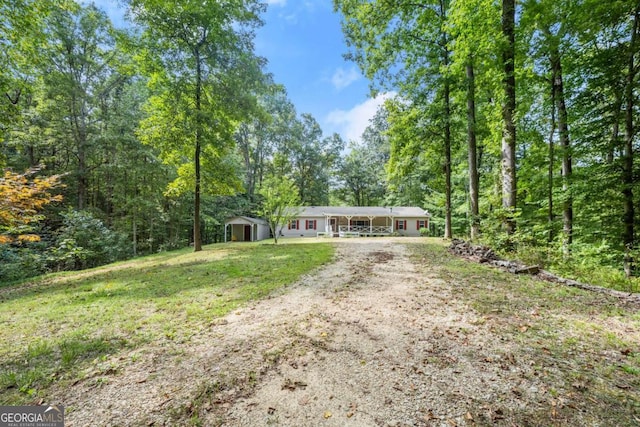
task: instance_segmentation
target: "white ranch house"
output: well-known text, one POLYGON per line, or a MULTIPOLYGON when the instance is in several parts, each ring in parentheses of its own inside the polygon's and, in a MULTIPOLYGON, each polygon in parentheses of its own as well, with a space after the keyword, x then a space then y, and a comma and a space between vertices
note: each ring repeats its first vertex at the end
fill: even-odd
MULTIPOLYGON (((298 213, 296 217, 277 231, 280 237, 314 237, 318 236, 337 237, 378 236, 398 235, 409 236, 420 236, 420 228, 428 228, 430 213, 418 207, 344 207, 314 206, 296 208, 298 213)), ((250 241, 261 240, 269 237, 268 226, 264 220, 246 217, 236 217, 225 222, 225 242, 230 231, 230 239, 236 241, 250 241)))

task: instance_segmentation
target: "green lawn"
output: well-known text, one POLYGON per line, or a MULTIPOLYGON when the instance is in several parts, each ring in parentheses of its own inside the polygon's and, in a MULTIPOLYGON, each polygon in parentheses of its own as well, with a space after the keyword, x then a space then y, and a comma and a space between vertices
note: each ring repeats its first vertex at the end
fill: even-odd
POLYGON ((324 243, 284 242, 280 244, 235 243, 212 245, 197 254, 188 249, 160 254, 80 272, 49 275, 30 281, 0 288, 0 404, 16 404, 34 401, 54 382, 65 381, 72 382, 80 378, 83 367, 90 362, 124 350, 131 350, 149 343, 162 341, 183 342, 218 318, 250 301, 259 299, 294 282, 303 274, 332 259, 334 251, 332 244, 324 243))

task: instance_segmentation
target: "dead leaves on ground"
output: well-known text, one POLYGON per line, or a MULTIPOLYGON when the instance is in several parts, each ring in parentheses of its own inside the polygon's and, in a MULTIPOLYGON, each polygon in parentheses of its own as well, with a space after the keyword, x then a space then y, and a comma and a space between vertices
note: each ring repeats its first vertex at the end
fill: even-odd
POLYGON ((286 378, 281 388, 282 390, 286 389, 291 391, 295 391, 297 389, 304 389, 307 387, 307 383, 306 383, 302 381, 296 381, 289 379, 291 378, 286 378))

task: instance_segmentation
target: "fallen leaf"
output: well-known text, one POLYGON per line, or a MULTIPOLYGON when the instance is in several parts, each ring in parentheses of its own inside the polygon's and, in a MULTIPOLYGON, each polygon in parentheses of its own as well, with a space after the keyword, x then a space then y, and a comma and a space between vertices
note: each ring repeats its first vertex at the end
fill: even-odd
POLYGON ((424 415, 423 419, 428 422, 433 421, 431 420, 437 419, 431 410, 429 410, 426 415, 424 415))
POLYGON ((325 419, 331 418, 332 417, 332 413, 329 411, 325 411, 323 416, 324 416, 325 419))

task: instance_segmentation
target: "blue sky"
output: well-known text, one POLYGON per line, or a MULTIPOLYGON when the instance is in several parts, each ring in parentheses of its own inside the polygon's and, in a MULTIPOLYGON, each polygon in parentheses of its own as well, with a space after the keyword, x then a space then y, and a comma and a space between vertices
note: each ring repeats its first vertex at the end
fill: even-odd
POLYGON ((376 99, 369 99, 368 81, 362 76, 358 68, 354 63, 345 61, 342 56, 347 50, 340 24, 340 16, 333 12, 332 0, 267 0, 268 8, 264 18, 265 23, 256 36, 256 52, 269 60, 268 68, 277 82, 284 84, 299 113, 310 113, 317 119, 326 135, 339 132, 345 140, 357 140, 375 112, 383 96, 376 99))
MULTIPOLYGON (((344 60, 342 55, 347 51, 340 25, 340 16, 333 12, 332 0, 266 0, 268 7, 263 19, 265 23, 259 30, 255 42, 257 54, 268 59, 267 71, 273 74, 276 82, 284 85, 299 114, 311 113, 319 123, 326 137, 337 131, 346 141, 358 139, 385 95, 370 100, 368 83, 355 64, 344 60)), ((118 0, 94 0, 97 6, 106 11, 117 26, 124 25, 122 19, 123 10, 118 4, 118 0)))

